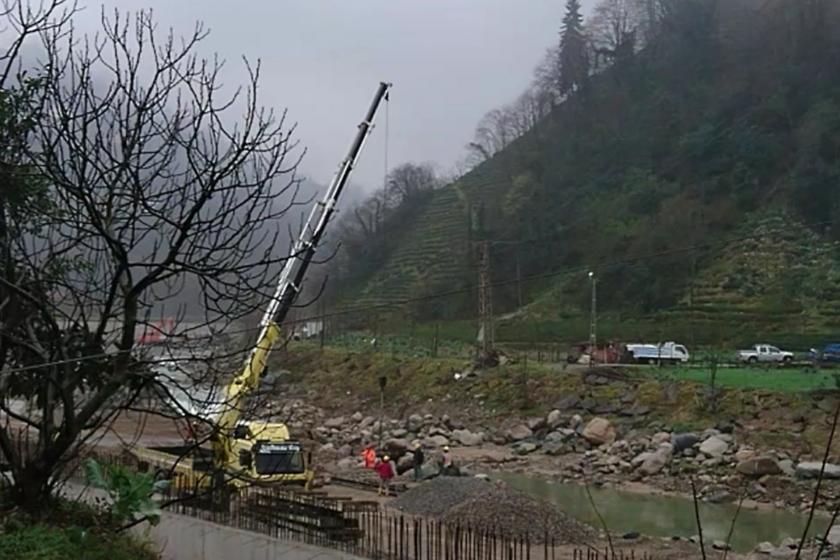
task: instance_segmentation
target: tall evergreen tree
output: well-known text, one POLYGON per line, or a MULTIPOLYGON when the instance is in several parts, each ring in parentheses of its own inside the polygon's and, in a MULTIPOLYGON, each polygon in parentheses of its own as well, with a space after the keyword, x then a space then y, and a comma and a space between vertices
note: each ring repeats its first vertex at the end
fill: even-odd
POLYGON ((589 67, 586 36, 585 35, 580 0, 567 0, 566 11, 561 30, 560 52, 559 61, 560 65, 559 84, 560 92, 564 94, 577 90, 585 83, 588 77, 589 67))

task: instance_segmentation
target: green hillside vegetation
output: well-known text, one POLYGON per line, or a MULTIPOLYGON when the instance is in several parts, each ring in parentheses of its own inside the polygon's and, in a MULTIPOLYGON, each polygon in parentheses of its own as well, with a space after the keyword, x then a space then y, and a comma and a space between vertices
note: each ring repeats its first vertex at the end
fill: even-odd
POLYGON ((409 311, 418 321, 474 316, 476 279, 473 240, 494 239, 492 250, 495 311, 512 317, 499 335, 580 338, 567 332, 569 325, 584 334, 589 291, 586 271, 595 269, 599 278, 599 304, 607 336, 653 335, 663 330, 708 341, 727 340, 748 333, 821 338, 840 326, 840 294, 837 290, 840 224, 834 221, 840 209, 840 36, 832 31, 840 19, 835 3, 684 0, 660 23, 657 34, 633 55, 617 58, 529 131, 463 177, 423 198, 409 219, 396 224, 388 237, 392 241, 343 299, 367 305, 454 291, 449 297, 414 303, 409 311), (524 282, 516 286, 517 262, 524 282), (520 289, 526 306, 518 310, 520 289))

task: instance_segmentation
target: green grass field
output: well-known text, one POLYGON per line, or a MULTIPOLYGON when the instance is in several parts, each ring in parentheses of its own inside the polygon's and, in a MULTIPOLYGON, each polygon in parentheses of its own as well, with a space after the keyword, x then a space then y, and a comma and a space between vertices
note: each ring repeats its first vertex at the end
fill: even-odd
MULTIPOLYGON (((811 368, 761 368, 738 367, 734 368, 719 368, 716 377, 716 386, 737 389, 754 389, 785 392, 804 392, 825 389, 836 389, 840 384, 840 370, 819 370, 811 368)), ((708 384, 710 377, 710 370, 706 368, 681 367, 683 368, 653 368, 641 370, 647 374, 656 377, 691 381, 708 384)))

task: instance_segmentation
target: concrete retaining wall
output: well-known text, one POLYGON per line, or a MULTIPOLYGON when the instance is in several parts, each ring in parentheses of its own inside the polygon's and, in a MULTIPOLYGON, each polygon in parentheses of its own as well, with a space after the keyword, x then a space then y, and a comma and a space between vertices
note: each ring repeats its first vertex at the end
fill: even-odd
POLYGON ((165 513, 156 527, 145 527, 138 532, 143 536, 151 540, 160 548, 163 560, 362 560, 355 556, 290 541, 280 540, 263 535, 212 523, 186 516, 165 513))

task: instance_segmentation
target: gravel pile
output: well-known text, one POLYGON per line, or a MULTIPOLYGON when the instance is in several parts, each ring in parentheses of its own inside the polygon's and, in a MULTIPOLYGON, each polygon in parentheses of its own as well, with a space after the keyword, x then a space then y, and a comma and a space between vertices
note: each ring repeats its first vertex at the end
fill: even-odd
POLYGON ((449 523, 514 539, 527 539, 532 543, 544 543, 547 537, 556 544, 581 544, 593 540, 596 535, 593 529, 569 517, 553 505, 512 489, 500 482, 491 482, 477 478, 459 477, 439 477, 415 487, 401 495, 391 503, 392 507, 409 514, 437 518, 449 523))
POLYGON ((438 477, 431 480, 424 482, 402 494, 389 505, 394 508, 412 515, 441 518, 454 507, 466 501, 492 489, 492 484, 488 481, 472 477, 438 477))
POLYGON ((552 504, 535 498, 499 483, 481 494, 472 497, 451 508, 443 517, 445 522, 462 525, 478 531, 485 531, 504 536, 511 539, 524 539, 533 544, 540 544, 548 541, 557 544, 581 544, 593 541, 597 534, 592 528, 569 517, 552 504))

